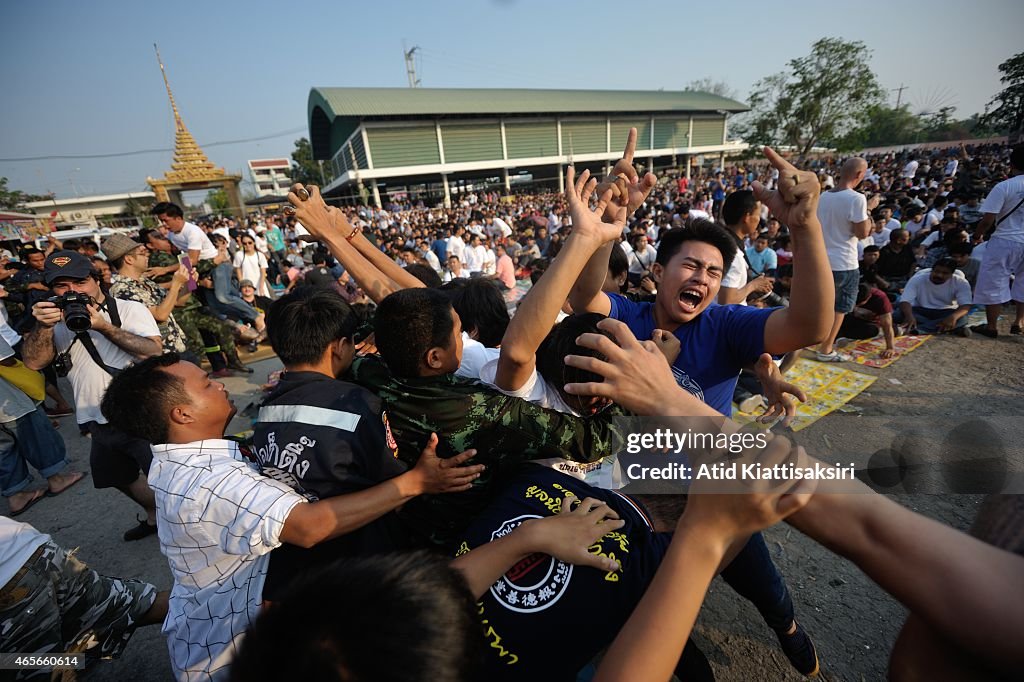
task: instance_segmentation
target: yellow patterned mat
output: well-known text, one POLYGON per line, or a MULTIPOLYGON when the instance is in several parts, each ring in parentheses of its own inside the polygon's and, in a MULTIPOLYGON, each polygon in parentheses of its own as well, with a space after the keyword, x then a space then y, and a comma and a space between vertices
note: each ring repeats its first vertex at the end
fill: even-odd
POLYGON ((894 344, 895 355, 887 360, 879 355, 885 348, 885 341, 881 336, 873 339, 853 342, 840 348, 841 352, 851 355, 856 363, 871 367, 882 368, 887 367, 906 354, 916 349, 933 336, 930 335, 907 335, 905 336, 896 336, 894 344))
MULTIPOLYGON (((819 362, 800 357, 786 375, 786 380, 797 385, 807 394, 807 402, 798 405, 796 416, 792 424, 793 431, 799 431, 809 426, 819 419, 846 404, 872 384, 877 378, 861 372, 849 370, 835 364, 819 362)), ((743 413, 734 407, 733 419, 741 423, 753 422, 760 413, 756 414, 743 413)))

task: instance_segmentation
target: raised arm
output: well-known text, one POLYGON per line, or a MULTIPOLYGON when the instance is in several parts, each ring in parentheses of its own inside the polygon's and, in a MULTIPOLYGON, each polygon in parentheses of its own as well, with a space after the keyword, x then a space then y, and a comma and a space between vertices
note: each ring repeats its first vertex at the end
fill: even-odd
MULTIPOLYGON (((386 277, 392 281, 398 289, 411 288, 421 288, 426 286, 421 281, 409 273, 371 243, 359 230, 350 241, 354 248, 386 277)), ((344 214, 337 210, 335 220, 344 220, 343 227, 347 224, 349 231, 344 234, 351 234, 351 226, 344 214)))
POLYGON ((287 196, 293 208, 285 210, 290 215, 295 215, 312 236, 324 244, 352 277, 374 302, 378 303, 393 292, 403 288, 362 255, 352 243, 354 239, 361 237, 340 211, 330 211, 315 186, 304 187, 296 183, 287 196))
POLYGON ((179 265, 170 283, 163 301, 157 306, 148 307, 155 320, 159 323, 166 322, 173 312, 173 310, 179 303, 182 287, 189 280, 190 274, 188 269, 183 265, 179 265))
POLYGON ((844 490, 855 484, 862 487, 862 494, 828 494, 830 484, 822 481, 811 503, 789 520, 792 525, 838 554, 852 561, 882 588, 939 633, 980 659, 1015 675, 1024 663, 1024 590, 1019 589, 1024 570, 1024 557, 1002 550, 903 507, 883 495, 874 494, 864 485, 843 481, 844 490))
MULTIPOLYGON (((670 546, 646 592, 602 660, 594 682, 625 682, 635 680, 670 680, 691 632, 710 583, 734 548, 742 546, 752 534, 776 523, 808 503, 813 484, 807 481, 789 481, 780 486, 752 485, 749 494, 708 494, 691 487, 685 511, 678 524, 670 546)), ((802 456, 802 451, 783 438, 774 438, 756 458, 766 467, 802 456)))
POLYGON ((554 323, 577 277, 593 254, 598 251, 603 243, 613 240, 620 234, 624 225, 626 208, 621 206, 612 211, 613 221, 603 222, 612 192, 608 190, 599 198, 596 209, 590 211, 588 203, 597 182, 589 177, 589 171, 584 171, 577 181, 574 177, 574 167, 567 168, 566 193, 573 222, 573 230, 559 254, 538 282, 520 304, 506 331, 502 341, 496 376, 497 387, 507 390, 517 390, 528 380, 536 365, 536 352, 554 323))
MULTIPOLYGON (((816 493, 804 506, 793 500, 789 522, 810 537, 851 561, 939 634, 970 652, 975 658, 1014 674, 1024 665, 1024 593, 1019 586, 1024 570, 1024 557, 1002 550, 906 509, 855 480, 818 480, 816 493)), ((643 601, 604 659, 597 680, 666 679, 681 652, 714 568, 729 534, 715 533, 731 512, 751 502, 748 495, 732 495, 725 508, 690 526, 686 522, 693 506, 714 501, 693 494, 672 544, 681 550, 666 557, 643 601)), ((583 335, 580 345, 606 352, 607 362, 575 356, 567 357, 567 364, 588 368, 605 378, 604 383, 569 385, 568 392, 585 394, 605 385, 603 392, 639 414, 671 414, 669 403, 690 414, 697 414, 685 391, 675 386, 667 367, 652 351, 636 352, 637 347, 645 348, 622 323, 607 319, 599 324, 615 335, 621 348, 599 335, 583 335)))
MULTIPOLYGON (((598 186, 596 191, 599 197, 611 189, 613 201, 609 203, 609 210, 627 205, 627 218, 641 205, 656 185, 656 177, 650 172, 639 178, 633 165, 637 136, 636 128, 630 128, 623 156, 612 169, 612 175, 598 186)), ((593 312, 608 315, 611 308, 610 300, 601 290, 607 274, 608 263, 613 242, 609 242, 594 253, 580 274, 569 295, 569 303, 575 312, 593 312)), ((612 223, 612 218, 606 215, 605 219, 612 223)))
POLYGON ((769 190, 758 181, 753 184, 754 195, 767 206, 773 214, 790 227, 794 269, 789 306, 772 312, 766 324, 764 334, 764 350, 776 355, 806 347, 819 341, 828 334, 833 317, 834 285, 817 211, 820 186, 814 173, 797 169, 767 146, 763 152, 774 167, 780 171, 777 190, 769 190))

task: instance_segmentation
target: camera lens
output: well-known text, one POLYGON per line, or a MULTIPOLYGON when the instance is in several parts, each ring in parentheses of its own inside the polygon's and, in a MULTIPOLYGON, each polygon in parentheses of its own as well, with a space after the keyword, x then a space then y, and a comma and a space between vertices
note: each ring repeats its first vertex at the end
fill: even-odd
POLYGON ((82 332, 91 329, 91 317, 85 303, 76 300, 67 302, 63 305, 65 323, 68 329, 73 332, 82 332))

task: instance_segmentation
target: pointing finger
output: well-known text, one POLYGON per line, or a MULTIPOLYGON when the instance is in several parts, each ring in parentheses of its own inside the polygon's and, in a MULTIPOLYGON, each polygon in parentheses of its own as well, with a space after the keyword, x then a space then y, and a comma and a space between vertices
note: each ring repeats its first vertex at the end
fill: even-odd
POLYGON ((623 159, 631 164, 635 153, 637 138, 637 128, 631 128, 628 133, 626 145, 623 154, 623 159))
POLYGON ((773 166, 781 171, 786 170, 796 170, 796 168, 771 148, 766 146, 763 149, 764 154, 773 166))

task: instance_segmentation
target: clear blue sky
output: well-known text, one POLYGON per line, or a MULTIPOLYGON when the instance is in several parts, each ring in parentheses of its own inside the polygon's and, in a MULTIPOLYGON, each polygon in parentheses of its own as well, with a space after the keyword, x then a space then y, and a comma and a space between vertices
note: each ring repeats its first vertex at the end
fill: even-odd
MULTIPOLYGON (((173 147, 173 121, 151 44, 159 44, 184 121, 215 164, 245 175, 246 159, 291 155, 294 140, 307 134, 306 103, 311 86, 406 86, 402 44, 421 46, 418 70, 424 87, 533 87, 546 88, 679 89, 703 76, 727 82, 744 101, 754 81, 783 68, 789 59, 806 54, 812 42, 827 35, 865 42, 873 51, 871 66, 885 87, 909 86, 903 95, 915 111, 952 104, 960 117, 979 111, 999 88, 997 65, 1023 48, 1024 2, 1011 0, 896 2, 880 5, 730 0, 723 2, 552 2, 548 0, 462 0, 455 2, 269 2, 237 0, 148 2, 42 0, 6 3, 0 31, 0 158, 103 154, 173 147), (210 143, 276 135, 262 141, 215 146, 210 143)), ((146 175, 161 176, 169 167, 171 152, 107 159, 66 159, 0 163, 0 172, 13 188, 34 193, 56 192, 57 196, 144 190, 146 175)))

